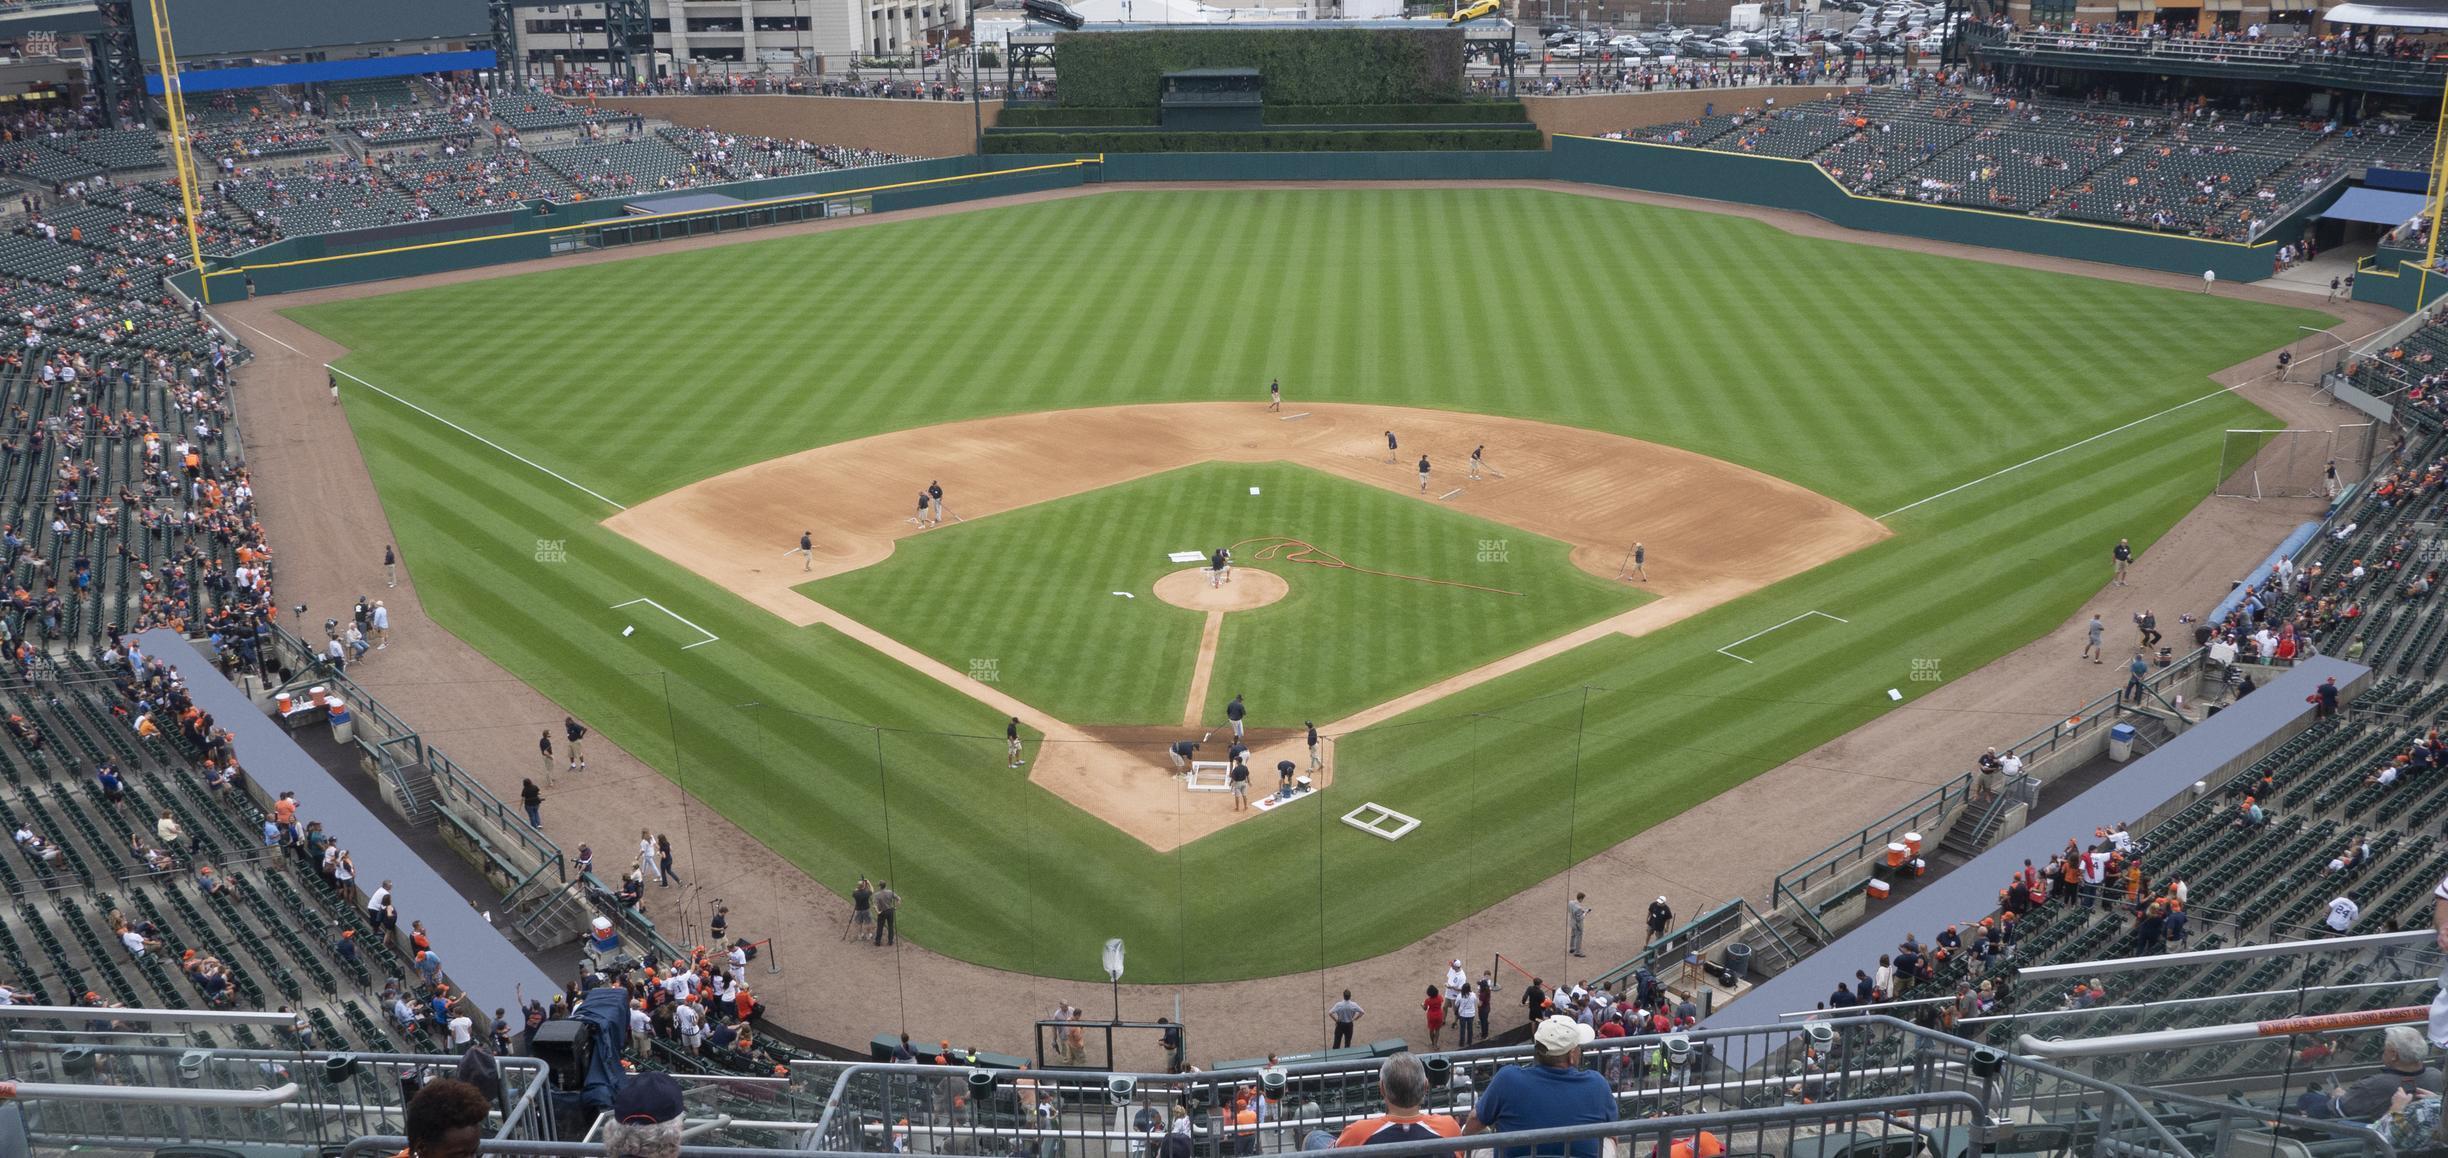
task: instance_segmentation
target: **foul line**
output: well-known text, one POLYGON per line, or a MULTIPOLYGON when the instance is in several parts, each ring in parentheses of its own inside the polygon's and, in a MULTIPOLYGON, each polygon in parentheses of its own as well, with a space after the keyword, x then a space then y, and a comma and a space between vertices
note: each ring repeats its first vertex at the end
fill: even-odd
POLYGON ((471 438, 619 510, 626 511, 627 507, 566 477, 418 404, 390 392, 354 374, 326 364, 327 372, 347 378, 374 392, 410 408, 471 438))
POLYGON ((1841 623, 1849 623, 1849 621, 1817 610, 1811 610, 1716 649, 1719 652, 1746 664, 1751 664, 1756 662, 1734 654, 1731 649, 1749 641, 1810 617, 1817 616, 1841 623))
POLYGON ((252 332, 288 350, 293 353, 303 355, 302 351, 274 335, 241 320, 234 318, 228 318, 227 320, 252 332))
POLYGON ((643 597, 611 606, 616 610, 643 603, 654 607, 668 616, 698 631, 708 638, 681 647, 682 651, 713 642, 719 641, 720 637, 689 620, 676 614, 653 599, 643 597))
POLYGON ((1883 522, 1891 517, 2026 467, 2194 405, 2238 390, 2250 381, 2221 389, 2037 456, 1943 491, 1875 517, 1875 521, 1883 522))

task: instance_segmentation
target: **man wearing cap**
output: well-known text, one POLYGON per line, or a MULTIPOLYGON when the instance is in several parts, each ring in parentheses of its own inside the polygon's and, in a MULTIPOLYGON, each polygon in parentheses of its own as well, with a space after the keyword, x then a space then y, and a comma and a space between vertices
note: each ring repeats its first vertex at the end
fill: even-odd
POLYGON ((1449 1006, 1458 1003, 1462 993, 1469 985, 1469 978, 1460 959, 1452 959, 1444 983, 1444 997, 1449 1006))
MULTIPOLYGON (((1595 1037, 1595 1028, 1561 1015, 1539 1020, 1533 1035, 1536 1047, 1535 1064, 1501 1068, 1480 1095, 1462 1132, 1465 1137, 1483 1133, 1545 1129, 1614 1121, 1618 1118, 1616 1102, 1605 1076, 1580 1067, 1581 1048, 1595 1037)), ((1601 1158, 1603 1139, 1592 1137, 1566 1146, 1570 1158, 1601 1158)), ((1498 1158, 1527 1158, 1542 1147, 1498 1147, 1498 1158)))
POLYGON ((1646 936, 1644 944, 1654 941, 1664 935, 1673 918, 1673 913, 1665 896, 1658 896, 1647 909, 1646 936))
POLYGON ((674 1158, 679 1148, 683 1111, 681 1087, 669 1073, 649 1071, 625 1077, 613 1097, 610 1121, 606 1123, 603 1141, 608 1158, 674 1158))

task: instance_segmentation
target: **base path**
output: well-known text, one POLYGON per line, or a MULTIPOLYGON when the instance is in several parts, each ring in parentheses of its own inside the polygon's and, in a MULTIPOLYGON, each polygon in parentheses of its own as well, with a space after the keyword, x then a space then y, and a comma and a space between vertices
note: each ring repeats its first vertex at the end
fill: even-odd
MULTIPOLYGON (((883 561, 901 538, 934 532, 908 517, 906 498, 923 480, 940 478, 948 499, 970 520, 1090 492, 1202 462, 1289 462, 1426 501, 1438 502, 1570 545, 1574 564, 1611 582, 1635 540, 1647 546, 1652 602, 1326 725, 1332 735, 1379 722, 1604 637, 1645 634, 1879 541, 1891 532, 1871 518, 1796 484, 1697 453, 1608 433, 1512 418, 1393 406, 1308 402, 1290 422, 1255 402, 1127 405, 976 419, 878 435, 768 460, 674 490, 612 516, 604 525, 795 625, 829 625, 1043 733, 1047 742, 1030 778, 1160 851, 1255 816, 1213 801, 1186 809, 1169 796, 1151 813, 1142 804, 1147 754, 1090 742, 1084 730, 1028 706, 798 591, 799 585, 883 561), (1421 454, 1448 464, 1452 482, 1422 496, 1414 463, 1421 454), (1480 444, 1503 473, 1468 481, 1459 468, 1480 444), (804 530, 812 536, 812 570, 778 550, 804 530), (1402 445, 1396 462, 1387 463, 1383 433, 1392 430, 1402 445)), ((1182 723, 1197 728, 1230 599, 1190 570, 1165 581, 1187 584, 1207 616, 1182 723)), ((1273 552, 1278 573, 1344 563, 1295 538, 1246 543, 1251 559, 1273 552)), ((1231 588, 1251 578, 1267 573, 1243 566, 1231 588)))

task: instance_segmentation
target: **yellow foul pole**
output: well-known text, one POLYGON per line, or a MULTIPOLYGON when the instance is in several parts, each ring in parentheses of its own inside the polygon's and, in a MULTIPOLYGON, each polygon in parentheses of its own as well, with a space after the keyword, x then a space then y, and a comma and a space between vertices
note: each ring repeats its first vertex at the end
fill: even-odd
POLYGON ((169 20, 167 0, 146 0, 152 21, 156 52, 163 88, 163 101, 171 137, 171 151, 178 181, 191 259, 199 275, 198 288, 204 302, 209 305, 213 301, 201 247, 199 229, 200 209, 175 48, 169 20))
POLYGON ((2443 195, 2448 193, 2448 174, 2443 173, 2444 163, 2448 163, 2448 81, 2444 81, 2440 101, 2440 110, 2435 129, 2434 147, 2427 184, 2428 208, 2430 217, 2426 251, 2414 309, 2419 313, 2428 301, 2427 284, 2438 254, 2442 219, 2443 195))

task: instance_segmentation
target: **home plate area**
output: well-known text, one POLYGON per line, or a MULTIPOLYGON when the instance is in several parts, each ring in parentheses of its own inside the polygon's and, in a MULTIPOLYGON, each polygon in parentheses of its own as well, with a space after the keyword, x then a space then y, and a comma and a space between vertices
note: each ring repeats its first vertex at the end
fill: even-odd
MULTIPOLYGON (((1184 783, 1185 791, 1228 793, 1230 764, 1226 762, 1193 760, 1184 783)), ((1253 801, 1252 806, 1257 811, 1266 812, 1288 803, 1307 798, 1318 793, 1310 776, 1301 773, 1290 787, 1281 788, 1253 801)))

